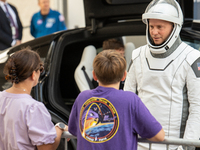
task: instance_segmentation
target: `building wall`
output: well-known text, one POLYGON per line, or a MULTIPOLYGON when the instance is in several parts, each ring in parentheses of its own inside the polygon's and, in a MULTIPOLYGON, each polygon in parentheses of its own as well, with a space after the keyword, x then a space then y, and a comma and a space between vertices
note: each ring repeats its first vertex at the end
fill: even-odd
POLYGON ((67 0, 67 9, 65 13, 66 13, 67 25, 69 29, 71 29, 79 27, 85 27, 85 17, 84 13, 83 0, 67 0))

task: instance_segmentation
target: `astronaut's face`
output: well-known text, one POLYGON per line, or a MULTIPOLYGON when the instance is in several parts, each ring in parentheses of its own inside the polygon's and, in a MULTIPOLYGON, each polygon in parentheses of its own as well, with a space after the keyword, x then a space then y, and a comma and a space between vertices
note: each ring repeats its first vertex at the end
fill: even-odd
POLYGON ((166 41, 170 35, 173 29, 173 23, 167 21, 155 19, 149 19, 149 31, 150 35, 153 40, 155 45, 160 45, 166 41))
POLYGON ((43 10, 49 10, 50 8, 50 0, 39 0, 38 3, 38 4, 42 11, 43 10))

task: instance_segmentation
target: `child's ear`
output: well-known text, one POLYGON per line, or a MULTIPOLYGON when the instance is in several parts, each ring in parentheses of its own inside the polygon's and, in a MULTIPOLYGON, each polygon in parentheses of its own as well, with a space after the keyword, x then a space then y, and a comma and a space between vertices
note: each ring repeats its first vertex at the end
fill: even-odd
POLYGON ((93 69, 92 74, 93 74, 93 78, 96 82, 98 80, 94 71, 93 69))
POLYGON ((126 77, 127 73, 127 71, 125 71, 123 76, 121 80, 122 81, 124 81, 126 77))

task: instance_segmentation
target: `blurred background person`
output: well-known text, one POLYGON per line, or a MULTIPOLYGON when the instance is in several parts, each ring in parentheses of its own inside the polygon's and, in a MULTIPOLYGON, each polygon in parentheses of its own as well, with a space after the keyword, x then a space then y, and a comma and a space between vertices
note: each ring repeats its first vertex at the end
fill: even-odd
POLYGON ((123 42, 122 37, 118 37, 120 38, 114 38, 108 39, 104 41, 103 40, 103 44, 102 49, 105 50, 111 49, 115 50, 121 54, 123 56, 125 56, 125 47, 123 42))
POLYGON ((12 5, 7 3, 7 1, 5 0, 0 0, 0 36, 0 50, 3 50, 12 46, 18 45, 21 44, 22 34, 22 26, 18 13, 17 9, 12 5))
POLYGON ((50 0, 38 0, 38 4, 40 8, 40 11, 34 14, 31 20, 31 35, 36 38, 43 36, 59 31, 63 30, 67 30, 67 28, 64 21, 65 21, 65 19, 63 15, 62 15, 57 11, 51 9, 50 6, 50 0))

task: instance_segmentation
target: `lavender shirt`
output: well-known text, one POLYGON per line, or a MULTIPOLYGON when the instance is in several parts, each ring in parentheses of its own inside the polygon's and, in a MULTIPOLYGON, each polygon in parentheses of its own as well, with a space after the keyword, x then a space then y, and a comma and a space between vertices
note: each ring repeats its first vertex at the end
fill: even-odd
POLYGON ((54 125, 51 121, 51 117, 49 113, 43 104, 43 103, 37 101, 33 99, 30 95, 26 94, 14 94, 4 91, 0 93, 0 149, 7 150, 37 150, 36 146, 47 144, 55 142, 56 135, 56 131, 54 125))

